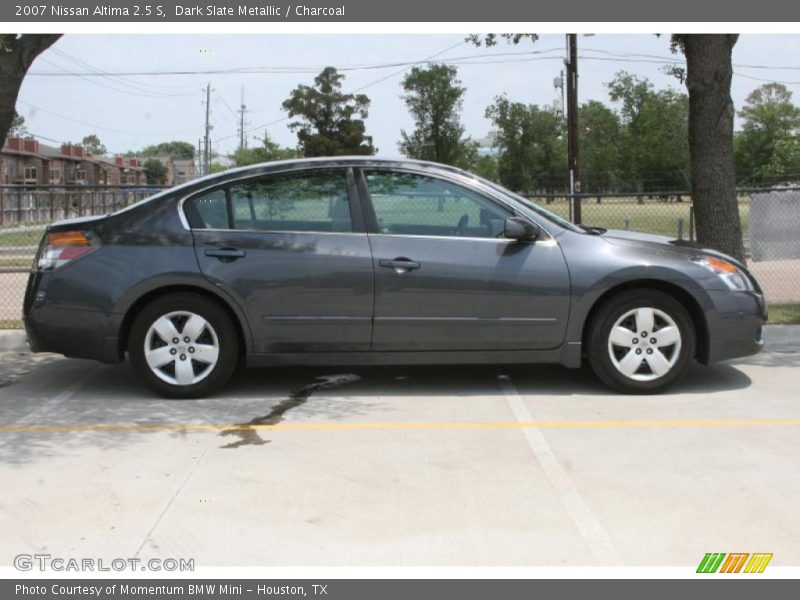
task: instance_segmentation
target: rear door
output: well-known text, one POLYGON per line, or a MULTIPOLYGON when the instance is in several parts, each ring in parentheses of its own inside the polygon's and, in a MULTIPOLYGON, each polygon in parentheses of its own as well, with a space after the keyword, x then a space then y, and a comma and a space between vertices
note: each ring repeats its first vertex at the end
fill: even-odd
POLYGON ((522 242, 505 239, 502 232, 505 219, 515 214, 511 208, 466 186, 444 179, 418 173, 375 168, 359 174, 363 195, 367 197, 365 214, 370 234, 375 274, 375 304, 372 351, 444 350, 526 350, 556 348, 563 342, 570 303, 570 281, 564 257, 555 240, 546 234, 534 242, 522 242))
POLYGON ((220 186, 190 198, 184 204, 184 210, 193 232, 197 257, 203 275, 235 297, 247 313, 258 353, 367 350, 370 344, 373 301, 373 275, 370 249, 356 195, 352 170, 345 168, 317 168, 293 172, 269 174, 220 186))

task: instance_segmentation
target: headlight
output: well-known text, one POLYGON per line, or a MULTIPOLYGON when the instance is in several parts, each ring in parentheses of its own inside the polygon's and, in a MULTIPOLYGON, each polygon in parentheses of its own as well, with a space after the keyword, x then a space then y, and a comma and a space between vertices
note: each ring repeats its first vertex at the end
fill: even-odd
POLYGON ((720 277, 729 289, 736 291, 750 291, 754 289, 752 284, 748 276, 743 271, 733 264, 717 257, 709 256, 702 256, 691 259, 696 263, 708 269, 720 277))

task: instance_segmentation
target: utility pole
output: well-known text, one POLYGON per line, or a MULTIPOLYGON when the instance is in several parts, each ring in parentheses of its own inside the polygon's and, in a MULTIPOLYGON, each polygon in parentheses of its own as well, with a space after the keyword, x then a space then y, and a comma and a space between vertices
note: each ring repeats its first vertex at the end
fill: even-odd
POLYGON ((206 87, 206 100, 205 123, 204 150, 203 161, 203 170, 204 174, 208 174, 210 171, 210 132, 212 128, 210 121, 210 103, 211 83, 209 81, 206 87))
POLYGON ((239 113, 239 150, 243 150, 247 148, 247 139, 245 129, 245 115, 247 111, 244 96, 244 85, 241 88, 241 99, 239 113))
POLYGON ((203 168, 202 161, 202 138, 198 138, 197 151, 197 166, 199 175, 204 175, 202 168, 203 168))
POLYGON ((567 74, 566 86, 567 90, 568 160, 570 195, 570 215, 573 223, 581 223, 582 219, 581 212, 581 199, 578 195, 581 191, 579 167, 579 131, 578 108, 577 34, 567 34, 568 58, 566 62, 567 74))

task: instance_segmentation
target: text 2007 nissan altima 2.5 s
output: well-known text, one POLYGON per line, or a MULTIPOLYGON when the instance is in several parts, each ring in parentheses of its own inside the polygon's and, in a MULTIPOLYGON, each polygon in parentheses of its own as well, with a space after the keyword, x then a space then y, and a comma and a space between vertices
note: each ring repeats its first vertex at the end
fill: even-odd
POLYGON ((659 236, 576 226, 502 187, 457 169, 425 162, 342 157, 265 163, 204 178, 165 191, 111 215, 59 221, 46 229, 23 301, 25 325, 31 349, 115 363, 128 357, 147 385, 167 397, 200 397, 221 388, 243 360, 248 365, 284 365, 555 363, 575 368, 587 361, 604 384, 624 393, 658 392, 679 378, 695 358, 703 364, 758 353, 766 310, 762 291, 744 265, 725 255, 659 236))

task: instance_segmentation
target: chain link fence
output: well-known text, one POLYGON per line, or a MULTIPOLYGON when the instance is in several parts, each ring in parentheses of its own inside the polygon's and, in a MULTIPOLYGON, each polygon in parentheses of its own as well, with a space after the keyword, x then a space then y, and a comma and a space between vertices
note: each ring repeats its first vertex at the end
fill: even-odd
MULTIPOLYGON (((27 277, 46 224, 58 219, 112 212, 159 191, 153 188, 114 188, 85 186, 79 189, 49 188, 19 188, 0 185, 0 328, 21 328, 21 308, 27 277)), ((765 190, 742 190, 738 198, 748 265, 764 290, 772 323, 800 323, 800 188, 776 188, 765 190)), ((691 241, 695 236, 692 202, 690 194, 670 192, 638 194, 595 194, 582 196, 582 221, 588 225, 653 233, 691 241)), ((533 195, 529 198, 565 218, 570 218, 569 197, 565 195, 533 195)), ((329 213, 318 215, 320 219, 331 218, 329 213)), ((448 212, 444 205, 443 216, 448 212)))

